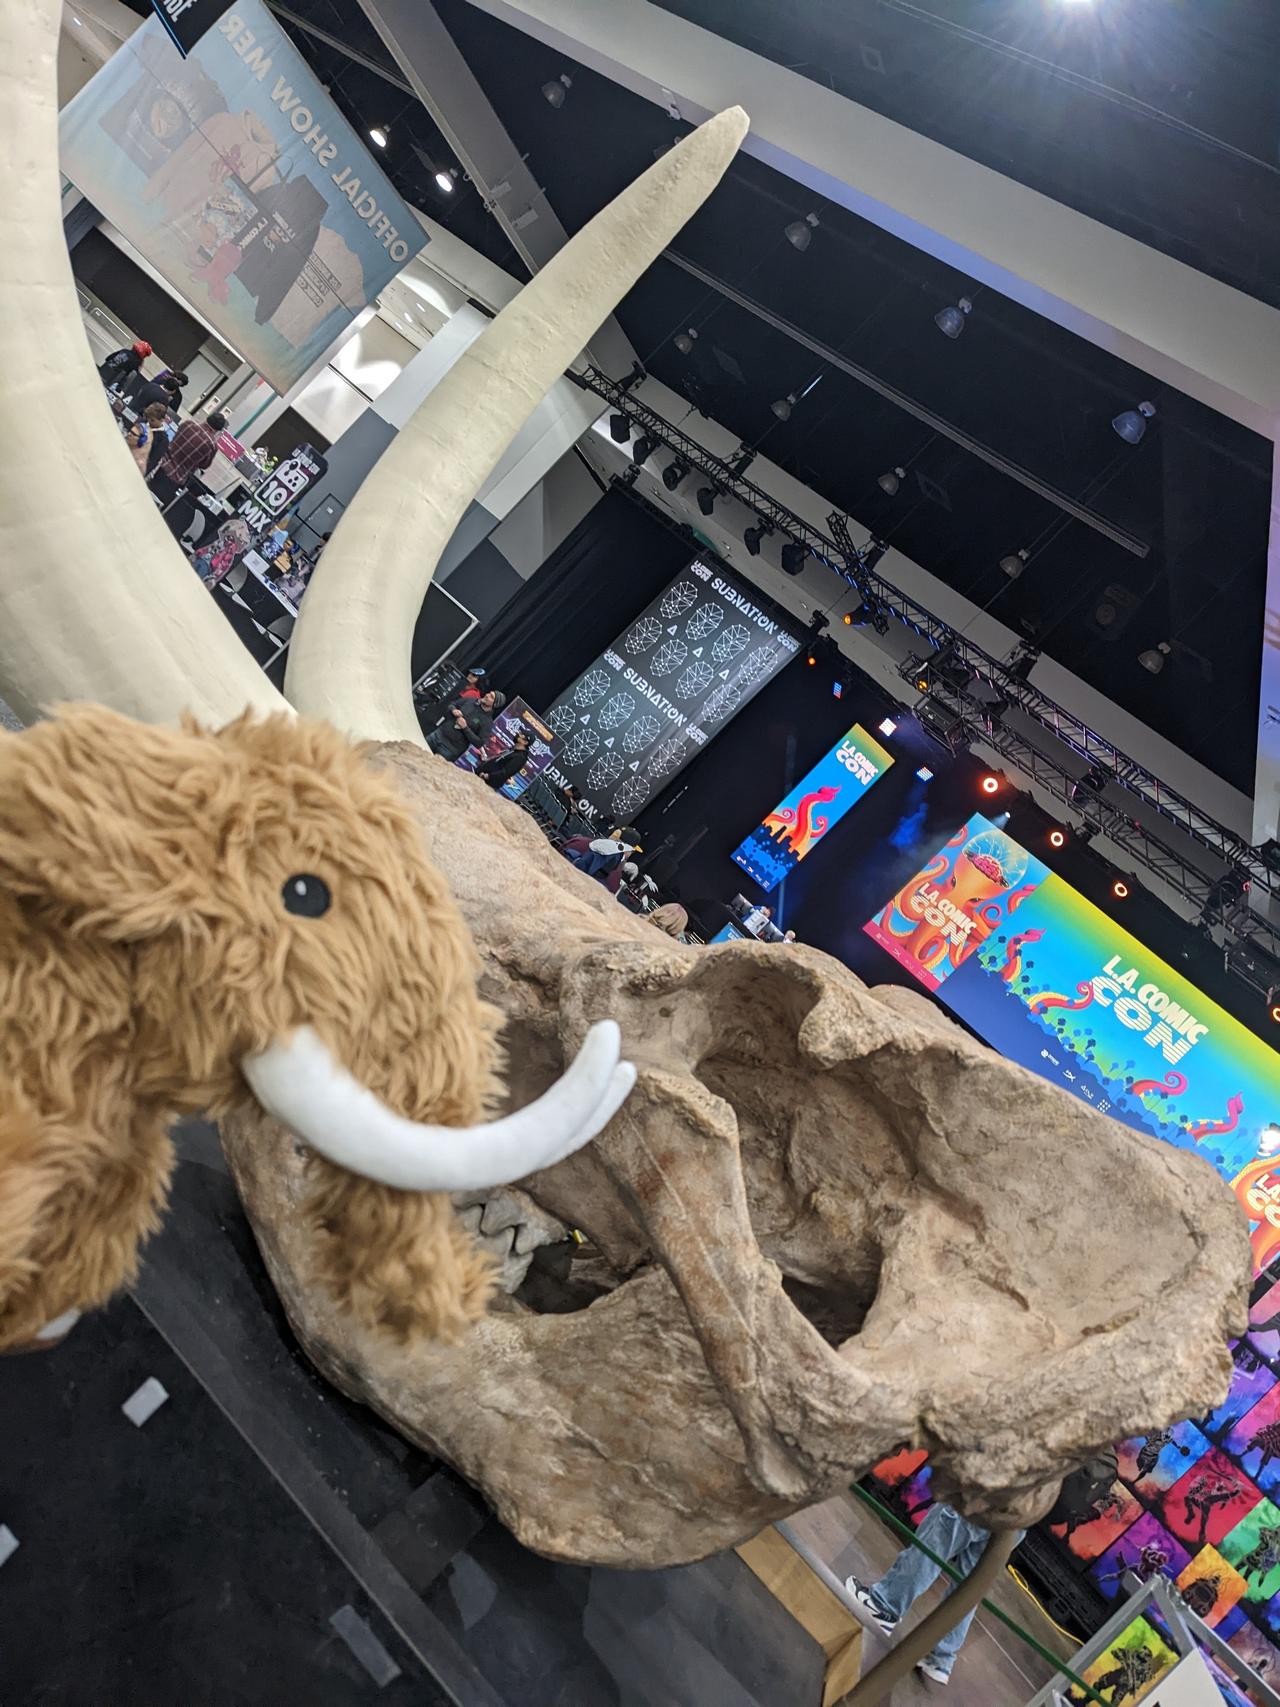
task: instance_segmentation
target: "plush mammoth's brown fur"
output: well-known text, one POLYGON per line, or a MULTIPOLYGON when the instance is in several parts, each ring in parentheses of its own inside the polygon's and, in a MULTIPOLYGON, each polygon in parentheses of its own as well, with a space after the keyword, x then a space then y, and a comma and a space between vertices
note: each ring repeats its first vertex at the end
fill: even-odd
MULTIPOLYGON (((215 1116, 250 1098, 240 1061, 307 1023, 345 1067, 402 1116, 457 1127, 483 1119, 495 1097, 497 1014, 477 997, 477 960, 468 934, 391 783, 368 768, 355 748, 327 726, 284 717, 236 722, 215 733, 150 727, 95 707, 68 707, 23 734, 0 736, 0 1349, 24 1343, 63 1311, 100 1304, 135 1274, 141 1241, 159 1224, 173 1161, 167 1128, 174 1116, 204 1110, 215 1116), (300 917, 283 907, 285 881, 302 873, 322 878, 333 900, 322 917, 300 917)), ((486 1308, 490 1270, 441 1195, 402 1193, 362 1180, 313 1156, 306 1212, 320 1225, 315 1275, 355 1316, 402 1340, 421 1333, 451 1339, 486 1308)))

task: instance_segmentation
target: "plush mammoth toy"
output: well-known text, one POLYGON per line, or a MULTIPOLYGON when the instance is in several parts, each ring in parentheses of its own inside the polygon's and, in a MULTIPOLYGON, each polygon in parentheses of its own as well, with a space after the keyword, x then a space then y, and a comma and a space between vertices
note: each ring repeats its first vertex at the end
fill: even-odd
POLYGON ((609 1021, 594 1028, 575 1064, 536 1104, 498 1121, 486 1118, 499 1099, 499 1015, 477 996, 477 961, 467 930, 394 790, 333 728, 288 717, 243 718, 215 733, 146 726, 98 707, 78 706, 0 742, 0 1349, 56 1338, 80 1310, 102 1303, 135 1275, 141 1243, 160 1221, 174 1158, 167 1128, 175 1116, 204 1110, 215 1116, 253 1097, 313 1147, 308 1213, 320 1227, 316 1278, 356 1315, 402 1340, 420 1333, 454 1339, 485 1307, 492 1283, 487 1262, 453 1216, 447 1192, 511 1182, 570 1153, 605 1125, 634 1082, 609 1021))

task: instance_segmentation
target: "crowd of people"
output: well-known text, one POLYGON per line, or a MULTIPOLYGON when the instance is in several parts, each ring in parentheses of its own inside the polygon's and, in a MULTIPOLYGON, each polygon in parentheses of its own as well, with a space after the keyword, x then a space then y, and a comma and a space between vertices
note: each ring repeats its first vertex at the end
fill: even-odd
MULTIPOLYGON (((146 340, 136 340, 132 346, 111 352, 98 367, 99 375, 117 414, 122 418, 127 411, 136 416, 125 436, 138 466, 160 507, 165 511, 194 478, 211 465, 218 450, 218 437, 228 426, 225 416, 214 410, 205 421, 177 420, 188 375, 167 368, 150 379, 142 372, 142 364, 153 352, 146 340)), ((171 531, 178 531, 171 520, 171 531)))

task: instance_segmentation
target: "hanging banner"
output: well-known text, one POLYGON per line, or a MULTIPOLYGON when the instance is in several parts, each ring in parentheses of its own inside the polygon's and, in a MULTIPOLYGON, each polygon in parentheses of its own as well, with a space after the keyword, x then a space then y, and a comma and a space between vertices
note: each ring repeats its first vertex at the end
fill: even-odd
POLYGON ((261 0, 245 0, 214 22, 184 59, 157 16, 148 20, 61 112, 60 152, 62 172, 212 326, 282 394, 302 378, 341 331, 424 246, 427 236, 261 0))
POLYGON ((230 10, 229 0, 151 0, 154 10, 180 54, 186 57, 218 19, 222 15, 230 10))
POLYGON ((890 767, 894 758, 857 723, 730 855, 768 895, 890 767))
POLYGON ((631 820, 800 649, 800 639, 755 604, 747 585, 718 567, 695 560, 557 700, 546 720, 564 744, 547 775, 586 799, 591 810, 621 824, 631 820))
POLYGON ((1203 1157, 1230 1182, 1251 1225, 1255 1271, 1280 1257, 1280 1055, 994 824, 976 814, 863 929, 1000 1053, 1065 1087, 1103 1113, 1203 1157))

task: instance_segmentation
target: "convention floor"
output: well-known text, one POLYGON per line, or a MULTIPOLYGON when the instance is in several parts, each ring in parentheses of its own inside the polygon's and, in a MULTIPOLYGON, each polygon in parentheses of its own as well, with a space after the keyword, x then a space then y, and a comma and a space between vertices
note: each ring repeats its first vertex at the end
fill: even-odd
MULTIPOLYGON (((27 1707, 102 1707, 102 1703, 235 1707, 287 1701, 333 1707, 375 1700, 426 1707, 790 1707, 820 1699, 818 1650, 733 1554, 672 1571, 630 1573, 553 1565, 521 1549, 464 1483, 322 1383, 298 1353, 267 1281, 211 1130, 186 1127, 171 1210, 134 1295, 84 1322, 57 1351, 0 1363, 0 1518, 19 1545, 0 1566, 0 1699, 27 1707), (168 1398, 138 1427, 120 1408, 145 1382, 158 1381, 168 1398)), ((903 1683, 894 1706, 935 1698, 974 1707, 1020 1707, 1040 1679, 995 1630, 978 1626, 945 1693, 903 1683)), ((859 1512, 836 1501, 802 1520, 835 1570, 875 1573, 893 1553, 893 1542, 859 1512)))

